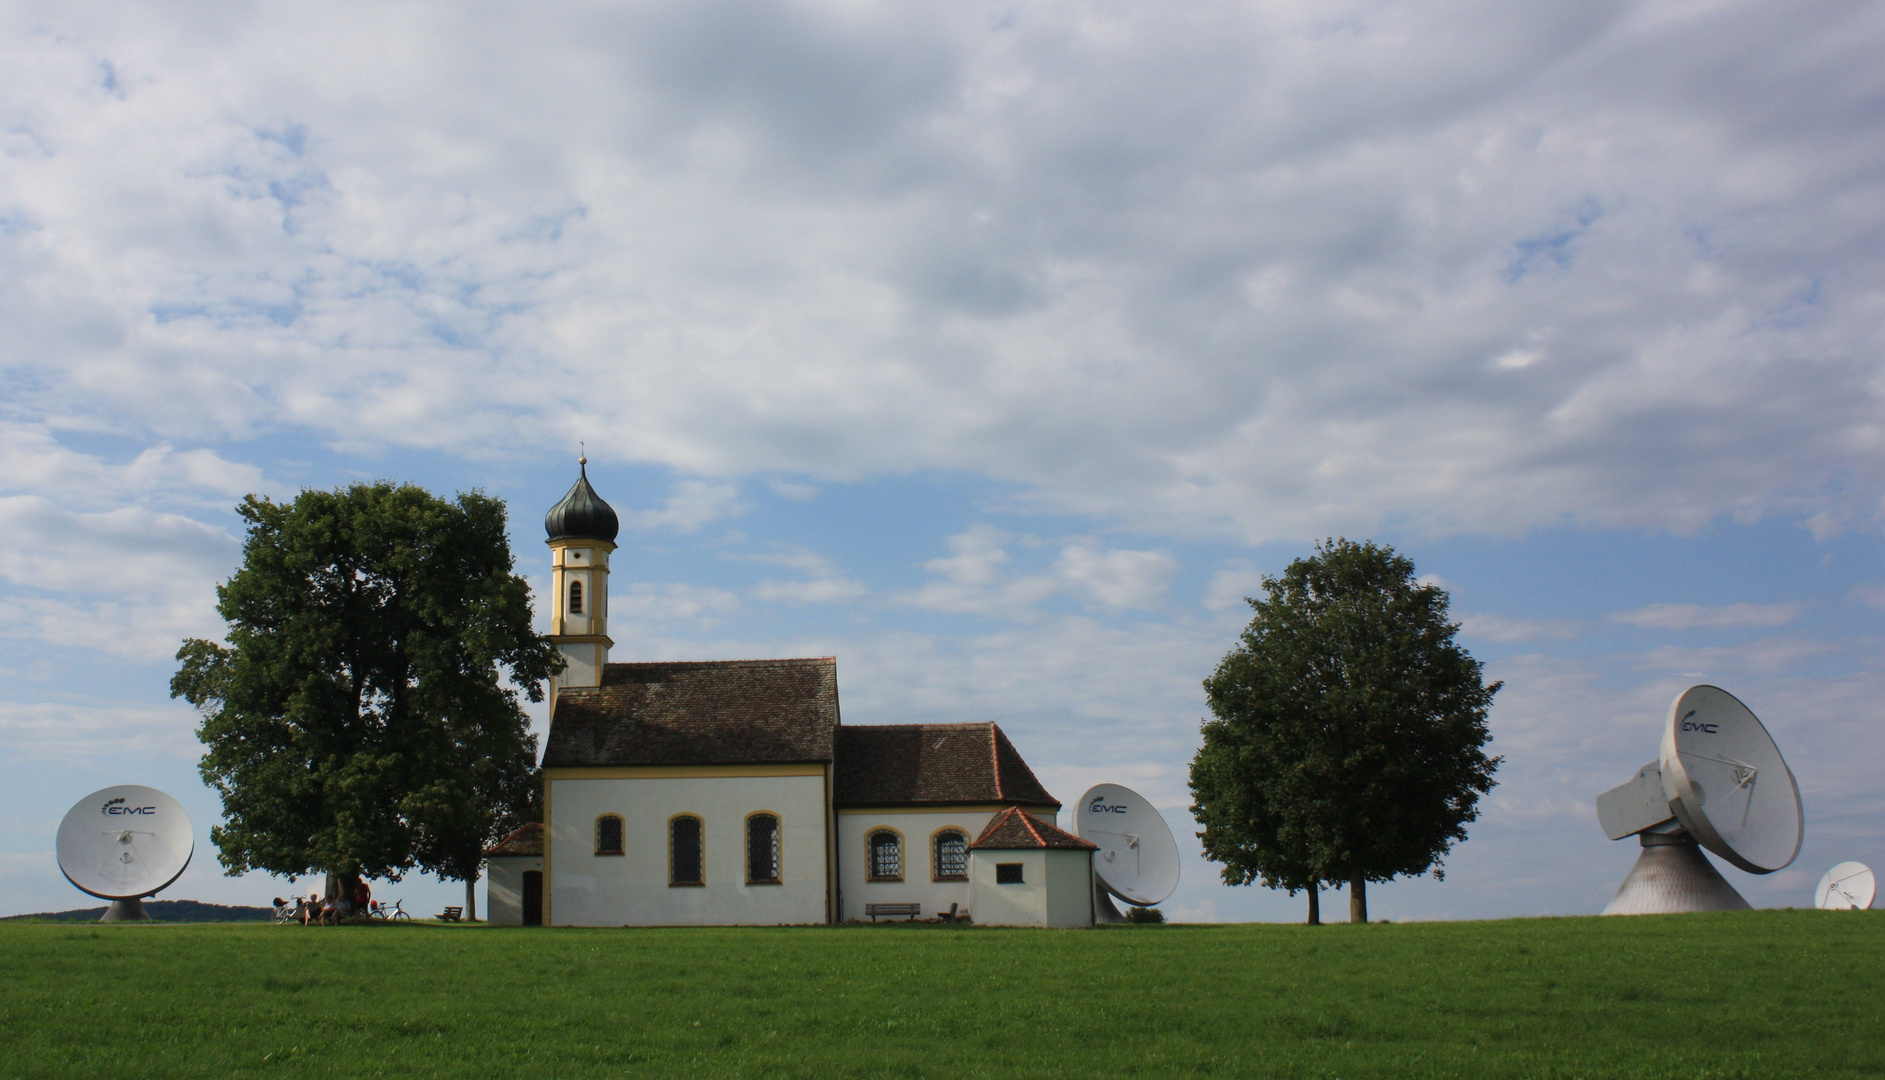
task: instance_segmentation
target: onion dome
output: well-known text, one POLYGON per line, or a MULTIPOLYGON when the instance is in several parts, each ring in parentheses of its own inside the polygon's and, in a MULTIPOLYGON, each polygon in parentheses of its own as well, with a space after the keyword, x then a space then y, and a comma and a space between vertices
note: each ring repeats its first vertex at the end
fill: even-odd
POLYGON ((564 497, 545 516, 545 527, 549 540, 584 539, 613 542, 619 533, 618 517, 612 507, 597 495, 586 476, 586 457, 579 458, 580 477, 564 497))

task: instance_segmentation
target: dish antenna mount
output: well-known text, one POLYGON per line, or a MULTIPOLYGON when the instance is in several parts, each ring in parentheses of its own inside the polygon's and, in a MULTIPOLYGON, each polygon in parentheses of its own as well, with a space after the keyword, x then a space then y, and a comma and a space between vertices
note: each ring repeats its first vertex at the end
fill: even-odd
POLYGON ((73 885, 92 896, 112 901, 100 922, 148 921, 141 900, 169 886, 183 873, 193 854, 193 830, 187 813, 172 797, 151 787, 123 785, 102 789, 80 800, 65 816, 57 832, 56 849, 60 870, 73 885))
POLYGON ((1099 846, 1094 855, 1096 920, 1117 923, 1124 919, 1110 898, 1117 897, 1134 906, 1150 907, 1168 899, 1179 881, 1178 850, 1169 828, 1154 807, 1135 791, 1117 784, 1100 784, 1086 791, 1075 812, 1075 834, 1099 846))
POLYGON ((1697 685, 1681 693, 1670 706, 1659 759, 1642 767, 1632 780, 1597 797, 1598 821, 1612 840, 1638 835, 1643 852, 1603 914, 1641 914, 1748 909, 1749 905, 1701 854, 1703 847, 1737 868, 1756 874, 1772 873, 1790 864, 1798 854, 1803 833, 1803 817, 1797 784, 1770 735, 1751 711, 1731 694, 1710 685, 1697 685))

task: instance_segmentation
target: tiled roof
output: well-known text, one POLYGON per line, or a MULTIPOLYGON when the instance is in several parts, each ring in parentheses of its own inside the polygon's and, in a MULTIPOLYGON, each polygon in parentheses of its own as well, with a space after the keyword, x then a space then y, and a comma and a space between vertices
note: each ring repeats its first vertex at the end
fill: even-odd
POLYGON ((544 826, 540 823, 527 823, 483 853, 488 857, 517 856, 541 856, 544 851, 544 826))
POLYGON ((993 818, 979 838, 968 846, 972 850, 1005 850, 1050 849, 1097 850, 1097 845, 1035 818, 1019 807, 1011 807, 993 818))
POLYGON ((839 713, 835 658, 607 664, 600 687, 559 689, 542 766, 708 765, 831 762, 839 713))
POLYGON ((1045 790, 999 727, 991 722, 966 724, 872 725, 840 727, 837 732, 833 801, 835 806, 897 806, 995 803, 1059 807, 1059 802, 1045 790))

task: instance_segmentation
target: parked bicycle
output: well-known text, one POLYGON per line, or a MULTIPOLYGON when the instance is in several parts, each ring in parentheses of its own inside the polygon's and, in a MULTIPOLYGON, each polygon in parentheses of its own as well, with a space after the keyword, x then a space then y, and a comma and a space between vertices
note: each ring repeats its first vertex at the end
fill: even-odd
POLYGON ((378 901, 369 901, 369 916, 389 921, 401 920, 410 922, 411 916, 403 910, 403 900, 398 900, 390 907, 378 901))

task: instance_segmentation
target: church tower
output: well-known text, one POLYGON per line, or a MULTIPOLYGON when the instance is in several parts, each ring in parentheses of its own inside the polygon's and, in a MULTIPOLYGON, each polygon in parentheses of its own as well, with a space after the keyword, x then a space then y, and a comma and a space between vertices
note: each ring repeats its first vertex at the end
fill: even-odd
POLYGON ((579 459, 580 478, 558 504, 546 514, 545 525, 553 563, 552 594, 555 598, 550 636, 568 665, 551 683, 552 702, 559 687, 599 687, 612 641, 607 635, 609 557, 620 528, 615 511, 597 495, 586 477, 586 456, 579 459))

